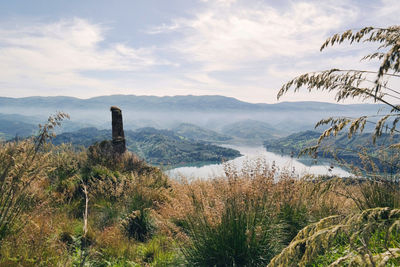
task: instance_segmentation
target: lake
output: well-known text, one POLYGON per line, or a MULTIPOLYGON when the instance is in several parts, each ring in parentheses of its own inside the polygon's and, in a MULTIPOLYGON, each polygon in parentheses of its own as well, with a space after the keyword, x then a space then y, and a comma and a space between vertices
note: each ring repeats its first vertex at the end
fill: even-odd
MULTIPOLYGON (((274 165, 280 170, 285 169, 298 175, 308 174, 323 175, 335 175, 343 177, 350 176, 350 173, 336 166, 332 169, 330 168, 331 164, 328 162, 319 162, 313 165, 309 165, 315 160, 306 158, 304 159, 293 158, 289 156, 281 155, 268 151, 262 146, 250 147, 252 146, 240 146, 226 145, 225 147, 233 148, 240 151, 243 156, 236 158, 225 163, 230 164, 239 170, 244 166, 254 165, 258 162, 262 161, 270 166, 274 165)), ((198 167, 194 166, 180 167, 166 171, 166 174, 173 178, 185 177, 190 180, 199 178, 202 179, 209 179, 215 177, 225 176, 224 168, 224 164, 210 164, 208 165, 200 166, 198 167)))

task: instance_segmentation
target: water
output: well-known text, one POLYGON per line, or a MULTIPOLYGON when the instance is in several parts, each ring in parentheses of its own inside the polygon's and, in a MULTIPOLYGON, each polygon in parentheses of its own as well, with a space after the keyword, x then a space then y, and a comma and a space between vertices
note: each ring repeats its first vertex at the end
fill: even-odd
MULTIPOLYGON (((243 156, 237 158, 227 162, 239 169, 245 164, 255 164, 258 160, 263 160, 271 167, 274 163, 280 170, 285 169, 295 173, 301 176, 304 174, 327 175, 335 175, 343 177, 350 176, 350 173, 336 166, 330 170, 331 165, 327 162, 323 163, 318 163, 318 165, 305 165, 297 159, 289 156, 284 156, 268 151, 262 146, 253 147, 245 146, 228 146, 230 147, 239 150, 243 156)), ((175 178, 184 177, 190 180, 198 178, 203 179, 209 179, 215 177, 225 176, 224 168, 223 164, 211 164, 199 167, 194 166, 182 167, 177 168, 166 171, 169 176, 175 178)), ((308 163, 312 163, 310 159, 308 163)))

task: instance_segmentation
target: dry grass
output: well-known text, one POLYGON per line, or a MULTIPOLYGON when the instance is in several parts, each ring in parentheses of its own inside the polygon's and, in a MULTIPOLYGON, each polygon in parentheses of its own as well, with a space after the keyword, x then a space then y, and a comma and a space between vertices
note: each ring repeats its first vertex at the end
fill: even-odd
MULTIPOLYGON (((110 162, 108 167, 101 164, 105 160, 104 154, 95 156, 89 152, 64 145, 56 147, 49 145, 44 147, 42 153, 32 166, 41 167, 40 179, 35 179, 30 185, 28 190, 32 203, 21 215, 20 220, 25 221, 25 226, 20 232, 8 234, 4 240, 6 245, 0 248, 1 257, 0 264, 23 266, 33 265, 79 264, 83 231, 83 216, 85 197, 82 191, 82 182, 87 186, 89 199, 88 206, 88 254, 87 261, 92 264, 100 264, 110 261, 114 264, 141 263, 147 266, 178 262, 180 252, 175 250, 178 244, 188 246, 193 241, 196 225, 200 224, 211 229, 219 229, 222 237, 231 232, 230 227, 246 228, 243 236, 253 233, 249 244, 270 257, 288 243, 298 231, 308 224, 330 215, 347 215, 357 208, 346 192, 350 192, 361 197, 363 192, 354 184, 343 184, 331 179, 327 181, 311 176, 299 179, 289 171, 278 171, 261 160, 250 162, 239 170, 230 164, 225 166, 226 177, 216 177, 210 180, 174 181, 165 176, 157 169, 140 165, 134 156, 128 153, 114 163, 110 162), (152 238, 144 243, 129 239, 123 231, 122 222, 131 214, 144 209, 149 211, 149 215, 156 228, 152 238), (236 224, 236 215, 242 219, 241 224, 236 224), (263 243, 262 248, 256 245, 263 243)), ((10 144, 0 147, 0 153, 4 152, 10 144)), ((257 258, 252 258, 253 262, 257 262, 257 258)))
MULTIPOLYGON (((306 177, 299 179, 295 177, 288 171, 277 173, 275 169, 260 161, 255 167, 238 170, 232 166, 226 166, 227 177, 218 177, 208 180, 196 180, 189 182, 184 180, 172 183, 172 190, 168 201, 160 207, 159 216, 169 222, 179 222, 185 219, 186 216, 201 212, 208 220, 214 224, 219 223, 224 206, 225 200, 233 197, 252 202, 262 199, 268 198, 268 205, 270 205, 274 217, 278 214, 283 206, 288 205, 295 207, 305 207, 309 218, 314 221, 333 214, 347 214, 356 208, 352 201, 342 194, 338 194, 337 191, 330 191, 331 184, 312 176, 306 177)), ((170 224, 172 232, 180 234, 177 228, 170 224)))

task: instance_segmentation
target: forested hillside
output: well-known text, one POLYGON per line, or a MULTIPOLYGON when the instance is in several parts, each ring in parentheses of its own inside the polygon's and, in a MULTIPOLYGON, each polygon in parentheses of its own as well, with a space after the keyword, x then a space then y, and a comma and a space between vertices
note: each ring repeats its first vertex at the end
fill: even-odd
MULTIPOLYGON (((385 133, 373 143, 373 137, 372 133, 364 133, 355 135, 354 138, 348 138, 347 134, 343 133, 335 137, 331 137, 324 140, 321 144, 321 148, 317 153, 312 155, 321 158, 327 158, 331 159, 335 158, 346 162, 355 164, 359 166, 362 164, 362 158, 360 154, 371 157, 378 166, 384 167, 384 163, 379 161, 379 159, 382 155, 383 149, 387 147, 388 145, 400 142, 400 134, 392 135, 385 133)), ((317 145, 321 133, 313 131, 305 131, 274 140, 269 140, 264 142, 264 145, 267 150, 273 152, 297 157, 303 150, 317 145)))
MULTIPOLYGON (((125 131, 125 135, 128 149, 133 152, 146 161, 151 164, 160 165, 167 167, 190 164, 218 163, 238 157, 241 154, 236 150, 196 141, 188 139, 178 135, 171 131, 165 130, 159 130, 152 128, 143 128, 136 131, 125 131)), ((111 138, 111 130, 99 130, 95 128, 86 128, 75 132, 65 133, 58 135, 53 141, 54 144, 70 143, 74 145, 80 145, 88 147, 96 142, 100 142, 111 138)))

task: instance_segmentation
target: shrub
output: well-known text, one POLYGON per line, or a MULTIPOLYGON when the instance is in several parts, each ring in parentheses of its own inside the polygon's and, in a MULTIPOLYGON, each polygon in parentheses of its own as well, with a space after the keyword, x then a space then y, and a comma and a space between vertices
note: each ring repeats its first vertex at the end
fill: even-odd
POLYGON ((111 141, 106 140, 101 142, 96 143, 88 148, 87 153, 88 161, 88 165, 92 166, 95 165, 100 165, 105 167, 111 170, 117 170, 121 172, 133 172, 139 175, 148 175, 153 173, 157 173, 161 176, 161 172, 158 168, 150 166, 140 159, 134 154, 128 151, 122 154, 116 153, 114 152, 111 141))
POLYGON ((121 223, 124 232, 128 238, 132 238, 139 241, 143 242, 149 239, 152 235, 155 229, 154 223, 151 218, 149 209, 143 209, 134 211, 125 218, 121 223))
POLYGON ((189 245, 183 248, 183 253, 187 261, 190 266, 259 266, 267 264, 276 252, 275 229, 267 210, 264 206, 265 203, 256 203, 243 199, 228 198, 226 201, 224 210, 220 220, 215 225, 202 215, 198 216, 192 215, 187 219, 188 225, 188 234, 191 239, 189 245))
POLYGON ((308 224, 309 220, 307 208, 302 205, 293 205, 286 203, 281 206, 278 215, 278 221, 281 225, 283 234, 282 242, 286 245, 288 245, 292 239, 296 236, 299 231, 308 224))
POLYGON ((144 263, 144 265, 148 265, 157 267, 158 266, 162 267, 167 266, 182 266, 183 262, 178 250, 175 249, 176 247, 175 243, 166 237, 164 236, 156 236, 152 239, 148 241, 150 242, 143 244, 139 245, 138 249, 138 253, 140 257, 140 261, 144 263))

